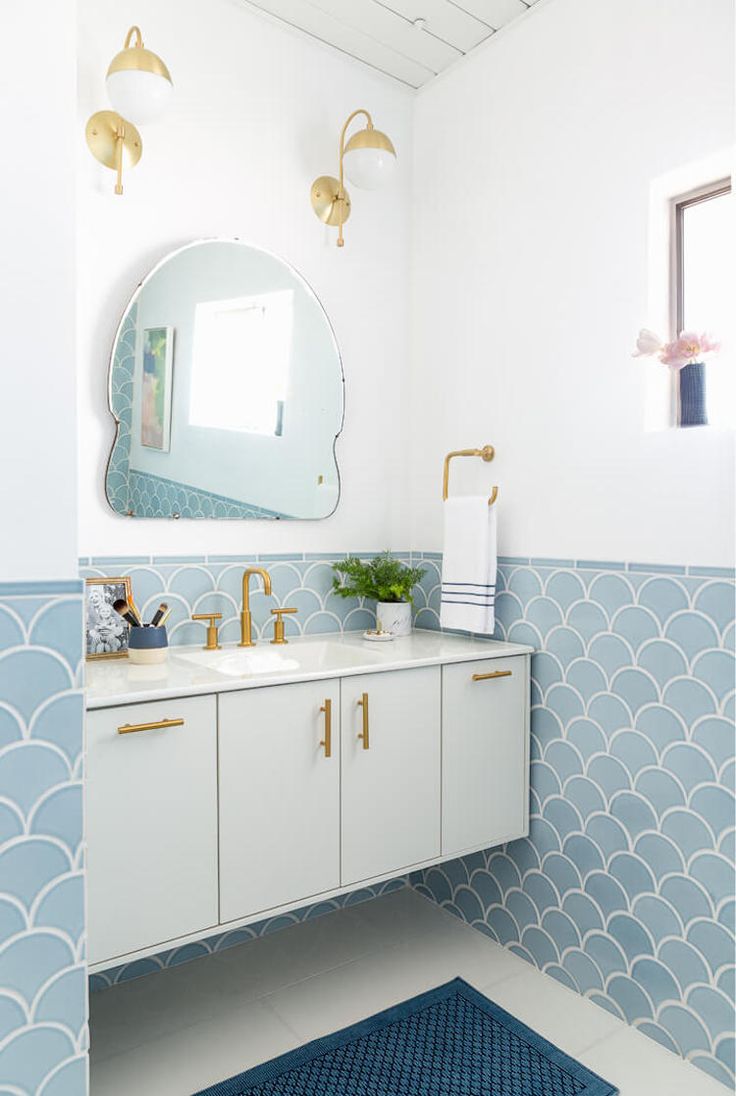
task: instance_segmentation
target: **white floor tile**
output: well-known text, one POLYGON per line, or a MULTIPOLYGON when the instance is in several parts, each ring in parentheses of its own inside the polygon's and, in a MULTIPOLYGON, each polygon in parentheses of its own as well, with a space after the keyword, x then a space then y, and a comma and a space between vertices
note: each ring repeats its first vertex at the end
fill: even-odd
POLYGON ((192 1026, 141 1044, 132 1051, 100 1059, 92 1052, 90 1082, 91 1096, 187 1096, 199 1090, 294 1048, 302 1041, 262 1001, 238 1005, 229 1000, 229 1007, 214 1020, 192 1026))
POLYGON ((621 1096, 723 1096, 725 1088, 593 1004, 580 997, 411 890, 407 889, 288 929, 212 956, 93 995, 91 1001, 91 1096, 189 1096, 197 1090, 459 976, 561 1048, 621 1088, 621 1096))
POLYGON ((682 1060, 645 1035, 623 1024, 617 1033, 577 1056, 582 1063, 619 1087, 620 1096, 727 1096, 729 1089, 701 1070, 682 1060))
POLYGON ((384 947, 399 943, 408 938, 414 939, 420 934, 427 936, 438 933, 446 934, 451 931, 472 931, 466 923, 416 892, 413 888, 405 888, 378 899, 367 902, 357 907, 363 917, 379 935, 384 947))
POLYGON ((604 1009, 563 986, 553 978, 526 964, 526 971, 518 977, 479 987, 489 998, 564 1051, 576 1057, 593 1044, 621 1030, 623 1023, 604 1009))
POLYGON ((362 913, 370 903, 365 903, 307 921, 240 946, 222 951, 206 961, 211 964, 224 990, 252 999, 321 971, 327 970, 377 950, 385 945, 384 934, 362 913))
POLYGON ((259 998, 281 987, 355 959, 381 947, 383 942, 379 929, 362 917, 360 905, 311 920, 203 958, 93 994, 90 1003, 90 1023, 97 1061, 189 1026, 215 1018, 226 1006, 222 996, 232 996, 242 1003, 259 998))
POLYGON ((267 998, 277 1013, 307 1041, 348 1025, 459 976, 476 986, 503 983, 505 979, 522 977, 530 971, 529 965, 466 926, 467 931, 456 932, 452 926, 442 926, 442 931, 424 932, 349 964, 344 965, 279 990, 267 998))

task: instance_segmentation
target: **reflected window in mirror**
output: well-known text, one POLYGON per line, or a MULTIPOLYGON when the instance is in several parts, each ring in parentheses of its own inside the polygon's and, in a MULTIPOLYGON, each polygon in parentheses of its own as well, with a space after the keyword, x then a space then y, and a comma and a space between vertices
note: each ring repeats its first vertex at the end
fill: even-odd
POLYGON ((287 393, 292 341, 293 315, 293 291, 287 290, 254 297, 200 303, 196 305, 192 383, 190 397, 190 422, 195 426, 281 437, 283 433, 283 416, 287 393))

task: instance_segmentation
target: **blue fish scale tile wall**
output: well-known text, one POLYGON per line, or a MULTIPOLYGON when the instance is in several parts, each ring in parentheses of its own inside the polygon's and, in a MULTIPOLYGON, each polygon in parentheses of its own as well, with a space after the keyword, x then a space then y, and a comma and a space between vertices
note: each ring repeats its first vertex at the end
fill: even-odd
MULTIPOLYGON (((715 569, 506 558, 499 565, 496 637, 534 645, 532 696, 531 830, 529 839, 420 873, 413 880, 418 889, 523 957, 730 1085, 734 1067, 734 572, 715 569)), ((332 593, 332 557, 272 556, 83 559, 83 575, 131 574, 138 601, 149 614, 162 599, 172 604, 172 643, 202 643, 201 629, 189 622, 191 612, 222 611, 224 642, 237 641, 243 565, 259 561, 273 574, 274 599, 253 591, 252 605, 259 635, 270 637, 270 609, 276 604, 297 606, 300 616, 286 622, 291 635, 360 630, 374 623, 372 607, 332 593)), ((94 977, 95 986, 135 976, 271 929, 267 923, 227 936, 94 977)), ((427 571, 415 596, 415 624, 438 629, 441 558, 437 553, 412 553, 427 571)), ((321 904, 289 917, 312 916, 326 908, 321 904)))
MULTIPOLYGON (((693 568, 647 568, 642 565, 545 565, 553 561, 502 562, 498 575, 497 637, 533 645, 538 652, 532 658, 531 825, 529 838, 427 870, 413 880, 419 890, 526 959, 732 1087, 734 1068, 734 591, 732 572, 693 568)), ((421 626, 438 628, 440 560, 429 557, 415 616, 421 626)))
POLYGON ((276 518, 284 516, 273 511, 195 488, 190 485, 131 469, 128 484, 128 503, 126 510, 130 509, 138 517, 160 518, 165 517, 196 518, 245 519, 276 518))
POLYGON ((137 304, 131 308, 124 321, 120 336, 116 344, 114 366, 111 379, 113 384, 110 394, 111 408, 118 422, 118 432, 109 463, 106 480, 106 488, 110 506, 119 513, 126 514, 130 508, 129 493, 129 461, 132 425, 133 385, 136 345, 137 304))
MULTIPOLYGON (((161 601, 165 600, 172 610, 168 623, 169 638, 172 645, 203 643, 203 627, 190 619, 193 613, 222 612, 220 635, 222 643, 234 643, 240 639, 239 615, 242 602, 242 577, 245 566, 257 564, 268 569, 272 580, 272 597, 263 594, 260 577, 252 580, 250 600, 254 629, 259 638, 272 638, 273 618, 270 611, 277 606, 294 606, 298 613, 285 619, 286 637, 360 630, 375 626, 375 611, 360 599, 342 598, 334 593, 332 562, 342 556, 318 557, 261 555, 249 557, 185 557, 175 560, 158 557, 94 558, 81 560, 81 574, 85 577, 130 574, 135 600, 148 620, 161 601)), ((400 554, 408 561, 409 552, 400 554)))
POLYGON ((0 584, 0 1088, 6 1093, 51 1096, 81 1096, 86 1090, 87 1025, 82 827, 83 695, 80 687, 82 648, 82 583, 0 584))

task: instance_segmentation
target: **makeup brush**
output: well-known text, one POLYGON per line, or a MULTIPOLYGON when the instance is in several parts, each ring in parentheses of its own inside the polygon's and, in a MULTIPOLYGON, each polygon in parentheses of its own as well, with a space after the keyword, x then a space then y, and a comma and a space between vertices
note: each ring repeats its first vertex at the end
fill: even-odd
POLYGON ((172 610, 171 608, 167 608, 163 615, 160 619, 157 626, 159 627, 163 627, 166 621, 171 614, 172 610))
POLYGON ((132 592, 131 592, 128 598, 128 605, 129 609, 137 619, 138 626, 143 626, 143 620, 140 612, 134 599, 132 592))
POLYGON ((159 626, 168 609, 168 603, 160 603, 150 622, 150 627, 155 627, 159 626))
POLYGON ((133 612, 128 602, 124 599, 117 599, 113 605, 113 609, 127 622, 134 627, 139 627, 141 622, 139 618, 133 612))

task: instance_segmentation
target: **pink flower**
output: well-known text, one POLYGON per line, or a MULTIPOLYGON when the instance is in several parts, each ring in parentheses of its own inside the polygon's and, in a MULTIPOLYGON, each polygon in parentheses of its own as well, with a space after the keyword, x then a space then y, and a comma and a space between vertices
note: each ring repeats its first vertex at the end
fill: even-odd
POLYGON ((715 341, 709 333, 705 333, 700 336, 701 348, 701 354, 717 353, 721 347, 719 342, 715 341))
POLYGON ((681 332, 677 341, 679 356, 684 358, 688 361, 696 361, 701 355, 701 338, 696 332, 686 332, 681 332))
POLYGON ((689 364, 702 361, 705 355, 717 352, 721 346, 707 333, 700 334, 688 331, 681 332, 678 338, 664 345, 656 334, 647 329, 642 329, 637 340, 637 350, 633 356, 657 355, 662 363, 676 369, 680 369, 689 364))
POLYGON ((689 359, 684 346, 680 340, 676 340, 663 346, 659 356, 661 363, 679 369, 686 365, 689 359))

